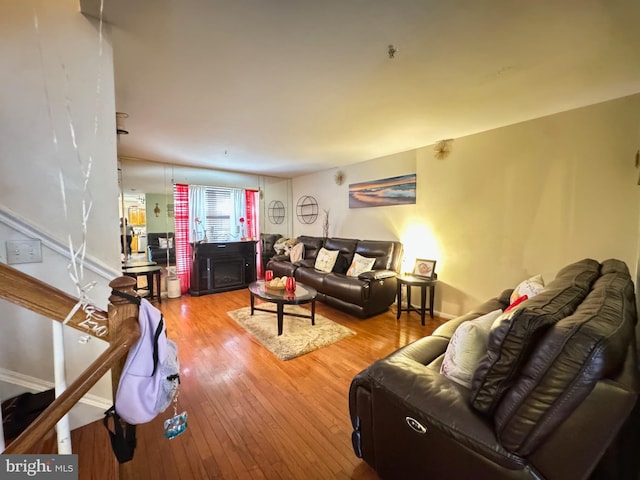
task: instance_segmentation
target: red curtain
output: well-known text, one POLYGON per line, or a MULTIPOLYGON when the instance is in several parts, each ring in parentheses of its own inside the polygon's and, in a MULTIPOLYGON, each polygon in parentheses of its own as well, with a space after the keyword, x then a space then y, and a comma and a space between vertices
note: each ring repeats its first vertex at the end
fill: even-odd
POLYGON ((263 278, 262 253, 262 247, 260 239, 258 210, 259 200, 259 191, 255 190, 245 190, 246 210, 246 237, 257 239, 257 256, 256 260, 257 270, 257 278, 263 278))
POLYGON ((177 273, 181 283, 181 291, 183 294, 189 291, 192 262, 191 247, 189 243, 189 189, 187 184, 176 184, 174 187, 174 207, 175 229, 176 266, 177 273))

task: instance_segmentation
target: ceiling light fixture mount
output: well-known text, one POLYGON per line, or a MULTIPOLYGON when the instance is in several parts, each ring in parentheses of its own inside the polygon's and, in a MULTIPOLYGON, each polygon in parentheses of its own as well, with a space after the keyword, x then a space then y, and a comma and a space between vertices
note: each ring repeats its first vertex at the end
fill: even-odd
POLYGON ((434 147, 434 154, 435 158, 439 160, 443 160, 448 157, 448 156, 452 150, 453 139, 445 139, 438 142, 434 147))
POLYGON ((395 48, 393 44, 389 44, 388 47, 388 55, 390 59, 396 58, 395 57, 396 52, 397 54, 397 49, 395 48))

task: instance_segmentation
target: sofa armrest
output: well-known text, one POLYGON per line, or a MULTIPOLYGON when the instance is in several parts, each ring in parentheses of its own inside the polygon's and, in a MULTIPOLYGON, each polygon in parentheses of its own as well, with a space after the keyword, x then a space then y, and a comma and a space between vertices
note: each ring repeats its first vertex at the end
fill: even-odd
MULTIPOLYGON (((407 463, 417 464, 423 461, 425 452, 429 452, 431 469, 451 472, 451 478, 470 478, 469 468, 465 464, 480 456, 491 461, 481 463, 488 471, 504 468, 519 470, 526 468, 523 459, 506 451, 497 440, 491 422, 471 408, 469 401, 469 390, 440 374, 437 368, 426 366, 403 355, 392 355, 373 364, 355 378, 350 390, 350 411, 353 428, 364 427, 363 422, 367 422, 366 429, 360 431, 359 440, 364 460, 372 458, 385 471, 384 465, 411 459, 418 459, 407 463), (416 445, 416 435, 402 423, 407 416, 414 419, 426 428, 428 435, 422 437, 420 448, 408 448, 416 445), (460 465, 450 463, 451 452, 455 452, 463 460, 460 465), (363 394, 362 389, 369 390, 368 396, 363 394), (388 438, 394 438, 394 442, 389 443, 388 438), (366 450, 373 446, 373 451, 366 450)), ((491 478, 485 471, 475 478, 491 478)))
POLYGON ((405 358, 426 366, 433 362, 445 353, 450 339, 445 337, 430 335, 417 340, 401 348, 390 354, 387 358, 405 358))
POLYGON ((378 280, 395 277, 397 276, 397 272, 392 270, 372 270, 370 271, 364 272, 358 276, 358 279, 367 281, 374 280, 378 280))

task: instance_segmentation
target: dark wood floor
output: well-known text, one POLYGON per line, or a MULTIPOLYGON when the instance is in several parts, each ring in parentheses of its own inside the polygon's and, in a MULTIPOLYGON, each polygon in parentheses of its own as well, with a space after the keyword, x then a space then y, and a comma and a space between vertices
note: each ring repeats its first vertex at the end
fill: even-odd
MULTIPOLYGON (((172 441, 163 437, 163 421, 171 415, 170 410, 150 423, 138 426, 138 446, 133 461, 127 464, 128 478, 143 479, 376 479, 375 472, 353 454, 350 438, 351 432, 348 410, 348 389, 353 376, 375 360, 416 339, 431 333, 444 319, 429 320, 424 328, 416 312, 395 321, 395 309, 363 321, 318 302, 317 312, 354 330, 357 334, 332 345, 286 362, 279 360, 229 317, 225 312, 249 305, 249 295, 245 290, 197 297, 186 296, 163 301, 160 307, 166 318, 169 335, 178 344, 181 367, 180 409, 188 412, 188 430, 172 441)), ((73 448, 79 453, 80 479, 107 479, 112 456, 106 431, 99 422, 73 432, 73 448)))

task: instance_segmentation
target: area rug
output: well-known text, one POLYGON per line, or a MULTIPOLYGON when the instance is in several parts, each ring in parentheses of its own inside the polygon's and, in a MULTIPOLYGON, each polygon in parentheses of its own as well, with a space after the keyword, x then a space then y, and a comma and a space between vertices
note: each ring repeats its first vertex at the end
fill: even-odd
MULTIPOLYGON (((334 343, 347 337, 355 334, 355 332, 323 316, 316 313, 315 318, 315 325, 311 325, 311 319, 285 315, 283 323, 283 332, 282 336, 277 336, 277 319, 275 311, 275 304, 261 303, 259 308, 273 309, 273 313, 259 311, 255 311, 253 316, 250 315, 250 306, 226 313, 248 331, 264 346, 282 360, 289 360, 334 343)), ((291 305, 284 305, 285 312, 308 314, 311 312, 299 306, 291 305)))

